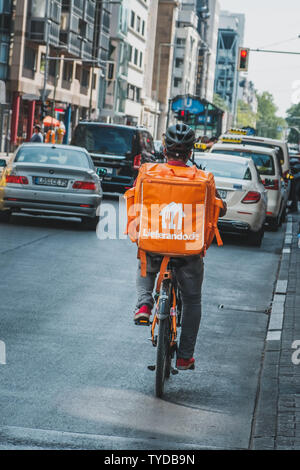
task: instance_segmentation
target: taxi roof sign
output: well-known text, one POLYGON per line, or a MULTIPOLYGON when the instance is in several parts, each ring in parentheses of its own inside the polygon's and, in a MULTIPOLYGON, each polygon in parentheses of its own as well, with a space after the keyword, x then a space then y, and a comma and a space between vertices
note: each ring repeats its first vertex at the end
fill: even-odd
POLYGON ((221 140, 222 143, 227 143, 242 144, 242 139, 237 137, 236 138, 232 137, 222 137, 221 140))
POLYGON ((195 149, 201 150, 205 150, 207 149, 207 145, 203 143, 195 143, 194 146, 195 149))
POLYGON ((227 131, 227 134, 244 135, 247 135, 247 130, 243 129, 231 128, 227 131))

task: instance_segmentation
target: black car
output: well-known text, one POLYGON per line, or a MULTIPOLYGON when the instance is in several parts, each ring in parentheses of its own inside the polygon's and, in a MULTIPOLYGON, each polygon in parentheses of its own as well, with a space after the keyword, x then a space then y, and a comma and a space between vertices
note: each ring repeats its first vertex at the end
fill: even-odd
POLYGON ((106 170, 106 174, 102 182, 103 191, 107 193, 122 193, 131 187, 137 175, 140 165, 146 162, 155 161, 155 150, 152 135, 145 128, 103 123, 101 122, 80 122, 76 127, 71 144, 76 146, 85 147, 91 156, 95 166, 106 170))

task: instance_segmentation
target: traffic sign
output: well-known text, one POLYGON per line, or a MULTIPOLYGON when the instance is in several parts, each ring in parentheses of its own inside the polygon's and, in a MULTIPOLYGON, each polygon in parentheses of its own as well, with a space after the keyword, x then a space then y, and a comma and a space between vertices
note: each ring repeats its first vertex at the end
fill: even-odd
POLYGON ((172 111, 176 113, 177 112, 183 110, 187 111, 191 114, 199 114, 203 112, 205 108, 204 106, 199 99, 186 95, 188 96, 181 96, 173 100, 171 105, 172 111))

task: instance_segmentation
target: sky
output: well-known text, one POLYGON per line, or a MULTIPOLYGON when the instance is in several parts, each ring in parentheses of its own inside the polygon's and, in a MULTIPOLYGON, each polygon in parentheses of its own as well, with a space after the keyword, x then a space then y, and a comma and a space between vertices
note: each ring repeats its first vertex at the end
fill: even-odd
MULTIPOLYGON (((300 0, 219 0, 222 9, 237 13, 244 13, 246 17, 244 47, 300 52, 300 15, 300 0)), ((271 54, 251 51, 250 56, 248 78, 254 82, 255 87, 259 92, 266 91, 271 92, 278 109, 277 115, 285 117, 287 109, 293 104, 300 102, 300 55, 271 54)))

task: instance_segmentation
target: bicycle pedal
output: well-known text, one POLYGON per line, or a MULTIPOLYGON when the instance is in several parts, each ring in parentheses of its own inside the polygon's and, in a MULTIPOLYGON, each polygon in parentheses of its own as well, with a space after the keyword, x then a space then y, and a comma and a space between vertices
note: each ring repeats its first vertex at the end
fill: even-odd
POLYGON ((156 367, 155 365, 150 365, 146 368, 148 368, 148 370, 153 371, 155 371, 156 367))
POLYGON ((135 325, 140 326, 148 326, 150 325, 150 321, 146 320, 135 320, 135 325))
POLYGON ((172 368, 171 371, 172 375, 177 375, 179 373, 178 369, 176 369, 172 368))

